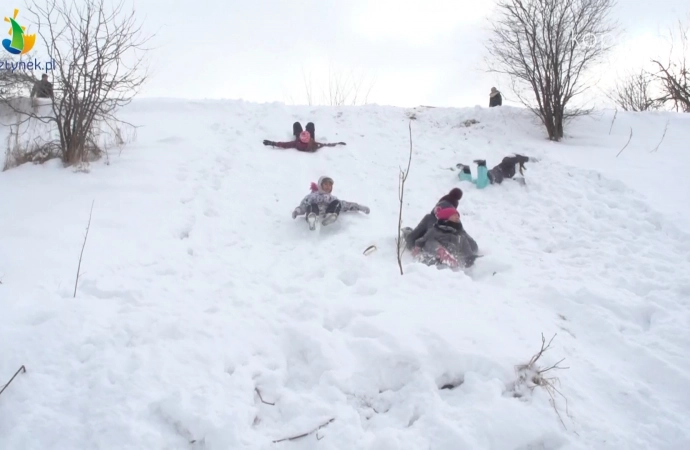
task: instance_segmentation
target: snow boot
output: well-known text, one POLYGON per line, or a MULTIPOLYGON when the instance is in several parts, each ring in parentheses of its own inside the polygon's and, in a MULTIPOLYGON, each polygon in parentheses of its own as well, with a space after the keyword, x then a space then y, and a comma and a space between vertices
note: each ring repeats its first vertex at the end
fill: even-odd
POLYGON ((315 230, 316 226, 316 222, 317 218, 316 214, 312 213, 309 213, 306 219, 309 225, 309 229, 311 230, 315 230))
POLYGON ((336 213, 327 213, 321 222, 322 226, 327 226, 331 224, 337 220, 338 216, 336 213))
POLYGON ((459 163, 455 166, 461 171, 458 175, 459 180, 462 181, 466 181, 473 182, 470 167, 465 165, 461 163, 459 163))
POLYGON ((478 189, 482 189, 489 185, 490 183, 488 176, 488 170, 486 166, 486 160, 474 160, 477 165, 477 178, 475 183, 478 189))

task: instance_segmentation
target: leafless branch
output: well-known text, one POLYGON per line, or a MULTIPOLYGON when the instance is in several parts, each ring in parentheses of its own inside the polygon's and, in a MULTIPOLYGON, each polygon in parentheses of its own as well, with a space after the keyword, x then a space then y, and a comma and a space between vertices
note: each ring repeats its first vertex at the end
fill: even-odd
POLYGON ((409 174, 411 164, 413 145, 411 127, 412 119, 410 119, 408 125, 410 146, 407 169, 404 171, 400 168, 399 179, 399 212, 398 225, 397 248, 397 260, 401 276, 403 275, 402 256, 405 247, 402 241, 402 218, 403 202, 405 183, 409 174))
POLYGON ((655 152, 658 150, 664 139, 668 128, 669 123, 668 119, 665 125, 664 131, 662 135, 662 137, 660 141, 655 148, 649 153, 654 152, 655 152))
POLYGON ((631 126, 629 138, 627 142, 624 147, 620 150, 616 156, 616 158, 618 157, 629 144, 631 141, 633 134, 633 130, 631 126))
POLYGON ((278 440, 274 440, 273 443, 277 443, 285 441, 291 441, 299 439, 308 436, 317 432, 331 423, 335 421, 335 418, 331 418, 331 419, 312 430, 308 432, 298 435, 290 437, 284 438, 278 440))
POLYGON ((261 393, 258 388, 255 388, 255 392, 256 392, 261 402, 267 405, 275 406, 275 403, 266 402, 263 398, 261 393))
POLYGON ((616 119, 618 110, 616 109, 610 126, 609 135, 611 134, 612 128, 616 119))
POLYGON ((612 49, 612 36, 615 30, 608 18, 615 0, 499 0, 496 16, 492 18, 492 36, 486 45, 489 55, 487 59, 490 71, 509 76, 515 94, 519 101, 540 119, 550 140, 558 141, 564 137, 564 124, 570 119, 591 113, 591 109, 571 107, 571 101, 589 88, 585 81, 585 74, 612 49))
POLYGON ((78 283, 80 275, 80 269, 83 257, 83 255, 88 236, 88 231, 89 233, 91 219, 92 215, 93 207, 95 200, 92 203, 91 207, 85 235, 79 258, 78 265, 75 282, 73 298, 77 297, 76 296, 78 283))
POLYGON ((15 373, 9 381, 4 385, 0 391, 0 393, 1 395, 4 391, 11 383, 20 372, 21 372, 25 373, 26 371, 25 367, 23 364, 15 373))

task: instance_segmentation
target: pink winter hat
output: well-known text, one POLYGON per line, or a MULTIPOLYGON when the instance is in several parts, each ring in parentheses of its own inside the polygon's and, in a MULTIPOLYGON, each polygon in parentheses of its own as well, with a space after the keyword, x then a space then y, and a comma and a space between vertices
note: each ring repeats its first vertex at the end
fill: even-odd
POLYGON ((299 136, 300 141, 303 143, 309 143, 311 136, 309 132, 307 131, 302 131, 299 136))
POLYGON ((438 220, 446 220, 450 219, 453 215, 458 214, 459 216, 459 212, 455 208, 449 207, 447 208, 440 208, 436 210, 435 214, 438 220))

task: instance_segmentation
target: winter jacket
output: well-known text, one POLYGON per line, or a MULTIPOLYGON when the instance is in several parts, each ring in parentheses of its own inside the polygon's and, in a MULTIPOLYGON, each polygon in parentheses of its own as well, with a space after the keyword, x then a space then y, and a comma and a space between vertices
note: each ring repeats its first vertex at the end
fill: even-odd
POLYGON ((506 178, 513 178, 516 173, 516 165, 520 165, 521 169, 525 163, 529 161, 529 157, 518 155, 510 157, 506 157, 495 167, 488 171, 488 175, 492 183, 499 184, 506 178))
POLYGON ((452 268, 459 268, 465 266, 467 259, 477 254, 478 248, 476 243, 463 229, 461 224, 448 221, 439 221, 414 243, 421 251, 421 257, 427 264, 446 265, 452 268))
POLYGON ((499 91, 495 91, 497 92, 490 94, 490 102, 489 107, 501 106, 502 104, 502 97, 499 91))
POLYGON ((304 197, 298 206, 294 210, 298 216, 305 214, 310 204, 316 204, 319 208, 320 215, 323 215, 327 206, 332 202, 336 200, 340 202, 341 206, 340 212, 354 211, 369 212, 369 208, 354 202, 339 200, 335 195, 327 193, 320 187, 323 176, 317 184, 313 182, 311 188, 312 192, 304 197))
POLYGON ((53 84, 47 81, 41 80, 34 83, 32 88, 30 96, 32 97, 47 98, 53 98, 54 94, 53 93, 53 84))
POLYGON ((305 143, 299 140, 293 140, 295 141, 283 142, 273 142, 269 141, 269 145, 272 145, 276 147, 286 149, 293 148, 303 152, 315 152, 319 149, 323 147, 334 147, 337 145, 345 145, 345 143, 321 143, 313 141, 309 143, 305 143))
POLYGON ((417 227, 406 236, 406 246, 409 251, 415 246, 415 242, 424 235, 429 229, 433 227, 437 220, 435 215, 435 211, 440 208, 443 209, 451 207, 457 208, 457 202, 453 202, 442 198, 435 206, 431 212, 423 217, 417 227))

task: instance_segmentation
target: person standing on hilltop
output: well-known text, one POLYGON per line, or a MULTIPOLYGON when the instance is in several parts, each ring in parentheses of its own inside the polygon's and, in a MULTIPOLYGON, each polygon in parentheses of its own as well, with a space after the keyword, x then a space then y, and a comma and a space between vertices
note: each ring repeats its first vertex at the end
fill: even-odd
POLYGON ((499 91, 494 87, 491 88, 490 97, 490 102, 489 107, 501 106, 502 104, 502 97, 500 91, 499 91))
POLYGON ((41 98, 49 98, 54 100, 53 87, 52 83, 48 82, 48 75, 44 73, 40 81, 35 82, 31 91, 30 97, 33 99, 34 97, 41 98))

